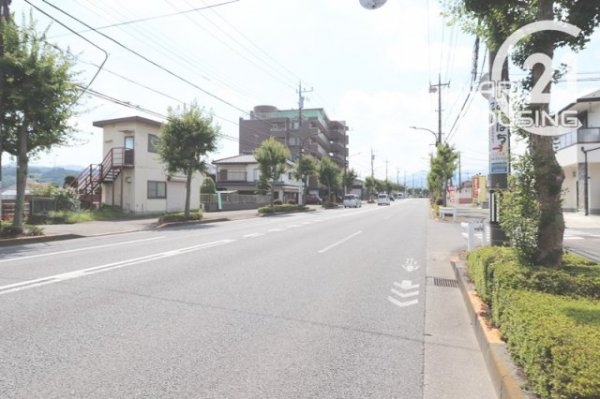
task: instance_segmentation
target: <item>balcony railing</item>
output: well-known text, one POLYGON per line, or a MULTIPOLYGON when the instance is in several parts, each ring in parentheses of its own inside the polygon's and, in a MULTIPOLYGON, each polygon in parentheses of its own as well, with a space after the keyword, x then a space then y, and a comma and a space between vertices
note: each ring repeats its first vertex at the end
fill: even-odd
POLYGON ((554 149, 557 151, 573 145, 585 143, 595 143, 600 142, 600 127, 594 127, 592 128, 581 128, 570 132, 560 136, 554 137, 554 149))
POLYGON ((228 182, 229 183, 254 183, 254 180, 249 180, 248 172, 244 171, 240 171, 220 170, 217 176, 217 182, 224 183, 228 182))

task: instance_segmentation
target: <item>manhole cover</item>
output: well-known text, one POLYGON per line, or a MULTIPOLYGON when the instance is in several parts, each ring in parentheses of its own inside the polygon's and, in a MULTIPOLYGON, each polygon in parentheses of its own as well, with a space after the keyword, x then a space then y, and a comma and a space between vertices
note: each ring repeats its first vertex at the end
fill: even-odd
POLYGON ((450 287, 457 288, 458 286, 458 281, 454 279, 448 279, 444 278, 434 277, 434 284, 435 286, 444 287, 450 287))

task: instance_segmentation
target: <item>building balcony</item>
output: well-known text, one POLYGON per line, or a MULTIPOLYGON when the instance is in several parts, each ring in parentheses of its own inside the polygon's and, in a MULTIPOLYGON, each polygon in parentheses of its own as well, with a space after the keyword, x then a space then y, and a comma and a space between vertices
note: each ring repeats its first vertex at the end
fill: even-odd
POLYGON ((339 127, 341 128, 336 128, 328 130, 328 136, 330 140, 345 142, 347 141, 346 130, 345 128, 339 127))
POLYGON ((242 171, 231 171, 221 169, 223 170, 219 170, 216 176, 216 183, 250 183, 254 184, 256 182, 253 180, 249 180, 248 172, 242 171))
POLYGON ((555 137, 553 141, 555 151, 561 150, 573 145, 588 143, 600 143, 600 127, 593 127, 589 128, 581 128, 572 131, 563 135, 555 137))

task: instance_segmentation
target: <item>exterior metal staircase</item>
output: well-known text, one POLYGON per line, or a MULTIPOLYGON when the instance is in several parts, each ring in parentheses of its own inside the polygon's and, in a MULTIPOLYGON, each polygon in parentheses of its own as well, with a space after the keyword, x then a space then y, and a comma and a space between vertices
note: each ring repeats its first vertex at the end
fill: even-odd
POLYGON ((124 168, 134 168, 134 150, 123 147, 115 147, 108 152, 101 164, 91 164, 79 174, 75 180, 73 180, 72 185, 78 192, 82 207, 86 208, 90 208, 101 205, 101 192, 103 183, 114 183, 124 168))

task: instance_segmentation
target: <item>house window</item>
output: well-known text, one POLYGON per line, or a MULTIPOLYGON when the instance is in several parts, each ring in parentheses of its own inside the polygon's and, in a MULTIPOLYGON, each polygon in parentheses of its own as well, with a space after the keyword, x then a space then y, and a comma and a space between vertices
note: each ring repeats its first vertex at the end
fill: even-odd
POLYGON ((166 199, 166 182, 156 181, 147 181, 147 199, 166 199))
POLYGON ((159 140, 158 136, 157 136, 153 134, 148 134, 148 152, 151 153, 157 153, 158 151, 158 144, 159 140))
POLYGON ((221 181, 226 182, 228 179, 228 170, 226 169, 220 169, 218 175, 218 181, 221 181))

